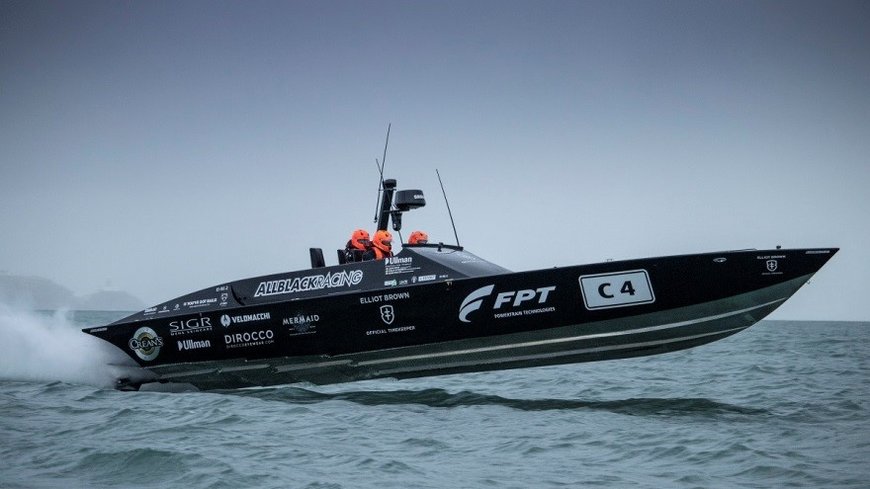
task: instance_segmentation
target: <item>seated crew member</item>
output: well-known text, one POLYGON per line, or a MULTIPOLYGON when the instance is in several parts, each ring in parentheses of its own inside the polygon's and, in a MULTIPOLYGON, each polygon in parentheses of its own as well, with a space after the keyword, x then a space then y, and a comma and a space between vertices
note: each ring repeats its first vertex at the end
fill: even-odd
POLYGON ((353 233, 345 248, 346 262, 358 262, 369 258, 365 258, 366 253, 371 250, 370 234, 364 229, 356 229, 353 233))
POLYGON ((408 243, 409 245, 428 244, 428 236, 425 232, 417 230, 412 232, 409 238, 408 243))
POLYGON ((378 260, 393 256, 391 244, 392 242, 392 234, 385 230, 378 230, 375 234, 374 238, 372 241, 372 247, 366 255, 368 260, 370 256, 378 260))

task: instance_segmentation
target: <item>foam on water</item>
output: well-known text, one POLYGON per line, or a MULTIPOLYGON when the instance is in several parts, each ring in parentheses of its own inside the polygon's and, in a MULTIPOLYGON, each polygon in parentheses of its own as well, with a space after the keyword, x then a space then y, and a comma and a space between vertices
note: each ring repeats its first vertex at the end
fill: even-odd
POLYGON ((28 381, 57 381, 106 387, 112 386, 117 375, 110 364, 130 364, 129 359, 121 352, 107 343, 84 333, 69 319, 67 311, 57 311, 51 314, 25 310, 0 303, 0 379, 28 381))

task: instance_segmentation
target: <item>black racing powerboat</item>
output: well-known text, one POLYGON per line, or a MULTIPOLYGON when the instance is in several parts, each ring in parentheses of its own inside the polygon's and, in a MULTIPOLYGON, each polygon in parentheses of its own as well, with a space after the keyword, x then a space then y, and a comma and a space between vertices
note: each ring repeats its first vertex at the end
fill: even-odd
MULTIPOLYGON (((616 359, 671 352, 719 340, 748 328, 783 304, 837 252, 838 248, 745 250, 638 259, 512 273, 457 246, 441 244, 406 245, 391 259, 325 265, 321 249, 311 248, 312 268, 219 284, 157 305, 107 325, 82 330, 109 342, 128 354, 139 366, 118 380, 117 388, 131 391, 148 382, 185 382, 202 389, 232 388, 302 382, 322 384, 388 377, 405 378, 616 359)), ((403 213, 426 204, 420 190, 396 190, 395 180, 384 181, 377 228, 400 230, 403 213)))

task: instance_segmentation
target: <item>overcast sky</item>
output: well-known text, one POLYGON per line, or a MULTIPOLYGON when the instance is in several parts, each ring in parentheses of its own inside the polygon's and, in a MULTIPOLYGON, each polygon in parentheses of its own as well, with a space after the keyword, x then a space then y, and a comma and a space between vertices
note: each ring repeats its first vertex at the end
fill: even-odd
POLYGON ((747 248, 839 246, 842 252, 772 318, 870 320, 870 51, 870 2, 434 1, 57 2, 0 0, 0 271, 47 277, 83 295, 107 287, 125 290, 152 304, 225 281, 308 267, 308 246, 323 246, 330 264, 355 227, 372 229, 377 178, 375 159, 381 156, 387 124, 393 123, 386 172, 403 187, 424 189, 429 205, 405 217, 406 232, 423 227, 435 241, 454 241, 435 173, 440 168, 462 244, 478 255, 515 271, 616 259, 747 248))

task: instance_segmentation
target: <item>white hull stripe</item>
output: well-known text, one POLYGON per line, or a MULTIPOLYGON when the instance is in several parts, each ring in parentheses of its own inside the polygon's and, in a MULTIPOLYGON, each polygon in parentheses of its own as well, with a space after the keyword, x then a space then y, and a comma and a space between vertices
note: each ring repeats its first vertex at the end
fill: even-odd
MULTIPOLYGON (((458 362, 437 365, 437 369, 446 369, 478 365, 495 364, 553 358, 583 354, 654 346, 691 340, 711 336, 729 333, 736 333, 750 326, 742 326, 725 330, 675 338, 609 346, 589 348, 555 352, 512 357, 503 357, 492 359, 458 362)), ((398 368, 380 371, 380 374, 388 375, 392 373, 402 373, 431 370, 434 366, 430 364, 423 366, 419 366, 415 368, 398 368)))
POLYGON ((315 363, 299 364, 276 366, 274 371, 281 372, 303 370, 319 368, 332 367, 352 364, 351 360, 343 360, 315 363))
POLYGON ((435 353, 361 361, 355 364, 359 366, 426 359, 438 357, 471 354, 502 350, 540 346, 598 338, 635 334, 682 327, 721 319, 769 306, 786 300, 788 298, 783 298, 743 309, 706 317, 674 323, 634 329, 611 332, 541 340, 510 344, 435 353))

